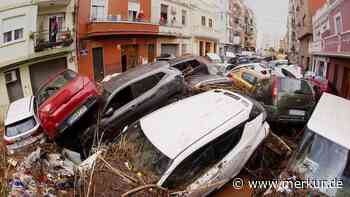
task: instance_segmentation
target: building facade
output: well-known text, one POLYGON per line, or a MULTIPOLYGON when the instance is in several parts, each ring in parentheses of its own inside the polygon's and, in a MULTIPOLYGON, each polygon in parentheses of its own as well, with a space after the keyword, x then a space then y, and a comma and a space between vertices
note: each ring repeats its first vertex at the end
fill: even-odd
POLYGON ((350 15, 349 11, 350 9, 350 1, 346 0, 333 0, 327 2, 322 8, 317 11, 313 17, 313 31, 314 37, 310 51, 313 56, 312 69, 316 74, 318 76, 329 80, 337 90, 339 95, 344 97, 350 99, 350 19, 349 21, 350 15))
POLYGON ((310 52, 309 54, 309 49, 313 40, 312 15, 313 16, 317 10, 318 9, 324 5, 327 0, 298 0, 295 2, 296 10, 296 34, 297 38, 299 41, 299 46, 298 51, 299 55, 298 60, 298 64, 302 66, 304 70, 309 70, 311 66, 312 61, 310 52))
POLYGON ((18 1, 10 1, 2 2, 0 6, 0 103, 1 120, 3 119, 3 115, 7 108, 9 103, 23 97, 33 95, 48 78, 50 76, 64 69, 68 68, 73 70, 77 69, 76 65, 74 21, 75 0, 57 0, 50 2, 42 0, 20 0, 18 1))
POLYGON ((154 61, 156 54, 157 39, 159 32, 159 23, 156 16, 152 15, 151 10, 154 5, 151 0, 78 0, 77 18, 78 20, 77 31, 79 72, 84 74, 97 81, 101 80, 107 75, 124 71, 137 65, 154 61))
POLYGON ((287 49, 286 51, 288 55, 288 58, 290 62, 295 64, 298 63, 298 55, 297 51, 299 51, 299 42, 296 35, 296 19, 297 15, 296 14, 297 0, 289 0, 289 7, 287 26, 287 49))

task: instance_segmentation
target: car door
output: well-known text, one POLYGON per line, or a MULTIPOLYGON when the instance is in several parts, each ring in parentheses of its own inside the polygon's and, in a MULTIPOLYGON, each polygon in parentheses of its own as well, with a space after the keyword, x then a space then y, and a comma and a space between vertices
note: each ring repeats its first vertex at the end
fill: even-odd
POLYGON ((113 97, 110 102, 108 107, 106 107, 105 114, 112 108, 112 114, 104 117, 102 121, 102 125, 106 125, 109 129, 121 129, 125 126, 135 121, 144 115, 145 111, 150 107, 149 99, 153 96, 155 91, 151 90, 155 88, 165 75, 165 74, 161 72, 153 75, 149 76, 134 82, 120 89, 113 97))

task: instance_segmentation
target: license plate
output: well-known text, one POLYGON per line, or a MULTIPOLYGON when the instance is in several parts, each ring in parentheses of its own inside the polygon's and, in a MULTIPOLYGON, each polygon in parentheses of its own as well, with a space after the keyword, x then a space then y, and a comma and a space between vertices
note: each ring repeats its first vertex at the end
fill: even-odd
POLYGON ((68 123, 69 124, 71 125, 76 121, 87 111, 87 107, 86 106, 82 106, 81 108, 72 114, 73 115, 69 118, 68 123))
POLYGON ((301 110, 289 110, 289 115, 301 116, 305 116, 305 111, 301 110))

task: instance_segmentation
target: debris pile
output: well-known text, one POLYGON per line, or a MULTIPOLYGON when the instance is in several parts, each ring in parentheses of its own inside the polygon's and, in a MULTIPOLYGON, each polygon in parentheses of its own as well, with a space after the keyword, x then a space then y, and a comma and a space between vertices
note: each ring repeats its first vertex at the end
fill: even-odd
POLYGON ((67 150, 60 151, 54 144, 41 144, 35 151, 30 153, 23 161, 18 161, 12 158, 8 159, 9 168, 8 171, 8 196, 27 196, 25 197, 38 196, 52 197, 57 196, 73 196, 75 184, 75 169, 78 164, 73 162, 70 158, 74 158, 76 163, 81 159, 77 157, 77 154, 67 150))
POLYGON ((88 166, 88 168, 80 168, 80 176, 81 185, 80 196, 138 196, 142 197, 153 196, 169 196, 169 192, 167 190, 156 185, 156 178, 150 174, 144 174, 144 172, 137 172, 133 170, 127 159, 130 152, 120 146, 120 144, 113 144, 105 151, 100 151, 93 155, 93 159, 89 158, 80 165, 82 166, 88 166))

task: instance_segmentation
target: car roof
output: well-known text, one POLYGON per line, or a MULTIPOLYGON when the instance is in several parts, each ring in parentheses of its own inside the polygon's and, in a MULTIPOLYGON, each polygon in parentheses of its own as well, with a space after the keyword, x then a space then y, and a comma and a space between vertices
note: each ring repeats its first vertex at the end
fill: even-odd
POLYGON ((107 81, 106 82, 102 82, 102 85, 103 89, 111 93, 119 87, 120 87, 137 78, 143 75, 151 72, 155 72, 158 70, 163 70, 168 66, 170 65, 166 62, 158 62, 150 64, 140 65, 125 72, 119 75, 112 77, 107 81))
POLYGON ((208 135, 216 131, 218 127, 223 125, 229 121, 236 118, 238 115, 251 107, 252 103, 240 95, 224 90, 213 90, 191 97, 190 97, 162 108, 146 116, 139 121, 145 134, 155 147, 170 158, 174 159, 189 147, 208 135))
POLYGON ((307 127, 314 132, 350 150, 350 139, 349 141, 350 133, 350 101, 346 99, 328 93, 324 93, 320 99, 309 121, 308 122, 307 127))
POLYGON ((5 126, 9 125, 27 118, 34 116, 33 105, 34 105, 33 100, 34 102, 34 97, 32 96, 28 96, 15 101, 10 104, 6 116, 5 122, 5 126))

